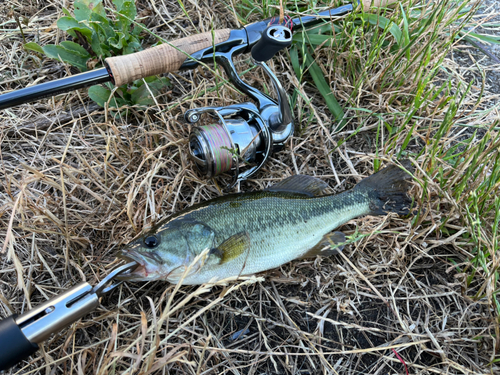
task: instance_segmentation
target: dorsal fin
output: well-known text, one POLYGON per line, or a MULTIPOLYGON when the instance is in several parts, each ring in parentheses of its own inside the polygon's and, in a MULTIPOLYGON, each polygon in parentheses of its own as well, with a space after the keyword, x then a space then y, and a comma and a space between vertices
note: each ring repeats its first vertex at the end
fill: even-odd
POLYGON ((267 191, 278 192, 284 192, 300 194, 306 195, 311 197, 316 196, 322 195, 323 190, 329 186, 325 182, 315 177, 304 175, 295 175, 285 179, 265 190, 267 191))

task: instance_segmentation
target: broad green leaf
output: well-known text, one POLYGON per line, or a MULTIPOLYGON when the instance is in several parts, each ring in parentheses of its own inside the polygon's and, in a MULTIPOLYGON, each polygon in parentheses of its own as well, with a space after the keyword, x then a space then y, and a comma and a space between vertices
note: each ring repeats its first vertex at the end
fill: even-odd
POLYGON ((134 26, 134 27, 131 34, 135 36, 136 37, 138 37, 141 32, 146 28, 144 24, 139 23, 134 26))
POLYGON ((74 4, 74 10, 75 18, 79 21, 87 20, 89 19, 92 12, 91 9, 89 9, 88 5, 85 0, 76 0, 74 4))
POLYGON ((135 52, 135 50, 127 45, 123 49, 123 55, 125 55, 130 54, 135 52))
POLYGON ((139 42, 134 41, 129 43, 128 44, 124 49, 123 54, 128 54, 136 52, 141 50, 142 48, 142 47, 139 42))
POLYGON ((141 105, 154 105, 154 101, 151 97, 148 89, 146 85, 143 85, 137 89, 132 93, 131 97, 131 101, 136 104, 141 105))
POLYGON ((92 12, 95 13, 96 13, 104 17, 106 16, 106 13, 104 9, 104 4, 103 6, 102 0, 90 0, 92 12))
POLYGON ((120 12, 122 8, 125 1, 126 0, 114 0, 112 1, 116 8, 118 12, 120 12))
POLYGON ((94 13, 91 16, 89 24, 93 27, 96 32, 101 33, 105 36, 105 39, 112 38, 116 36, 116 34, 109 20, 106 18, 98 14, 94 13))
POLYGON ((77 31, 84 35, 87 41, 91 41, 93 30, 82 23, 80 23, 72 17, 63 17, 57 21, 57 25, 59 29, 66 31, 71 34, 75 31, 77 31))
POLYGON ((81 25, 75 18, 70 16, 65 16, 67 17, 61 17, 57 22, 57 24, 58 28, 65 31, 71 28, 77 28, 81 27, 81 25))
POLYGON ((88 43, 89 42, 92 40, 92 36, 95 32, 92 29, 88 28, 73 28, 67 31, 68 33, 71 31, 76 31, 80 32, 86 39, 88 43))
POLYGON ((171 82, 169 78, 167 77, 162 77, 158 78, 155 76, 153 76, 155 79, 148 83, 150 87, 150 88, 155 95, 160 93, 163 88, 171 86, 171 82))
MULTIPOLYGON (((110 99, 111 91, 99 85, 94 85, 89 88, 88 93, 89 97, 96 102, 99 106, 104 107, 106 102, 110 99)), ((113 107, 117 108, 117 107, 121 106, 120 101, 118 101, 113 97, 109 102, 109 108, 113 107)))
POLYGON ((337 101, 328 83, 325 79, 323 72, 321 69, 313 59, 311 52, 308 48, 303 57, 306 61, 310 73, 316 86, 323 97, 324 98, 328 108, 335 118, 339 123, 334 131, 340 131, 345 125, 345 120, 343 120, 344 115, 344 111, 337 101))
POLYGON ((50 45, 42 47, 45 54, 49 57, 54 59, 61 60, 74 66, 78 68, 82 71, 86 71, 87 69, 86 63, 89 57, 83 57, 79 54, 67 49, 62 46, 50 45))
POLYGON ((134 82, 140 87, 133 91, 131 97, 131 101, 136 104, 143 105, 151 105, 155 104, 153 99, 150 94, 150 92, 155 96, 159 95, 163 88, 171 86, 170 80, 166 77, 159 78, 155 76, 151 76, 153 77, 148 77, 143 80, 139 80, 134 82), (148 84, 143 84, 145 80, 148 84))
POLYGON ((91 57, 87 50, 86 50, 80 45, 74 42, 68 41, 64 41, 60 43, 62 47, 82 57, 87 59, 91 57))
POLYGON ((96 56, 103 57, 108 57, 108 55, 106 55, 102 47, 100 38, 99 37, 97 33, 93 33, 92 36, 91 43, 91 47, 94 52, 96 56))
POLYGON ((135 81, 136 82, 138 87, 143 85, 144 83, 145 82, 149 84, 155 83, 154 82, 159 80, 158 76, 149 76, 151 77, 146 77, 146 78, 135 81))
POLYGON ((69 35, 75 40, 78 38, 77 34, 71 29, 70 29, 66 31, 68 34, 69 35))
POLYGON ((116 22, 115 29, 119 32, 127 39, 129 38, 130 32, 130 21, 122 15, 118 14, 120 15, 117 15, 118 21, 116 22))
POLYGON ((134 3, 135 2, 127 1, 125 2, 124 2, 121 10, 119 10, 119 13, 125 16, 131 20, 134 20, 137 14, 136 7, 134 3))
POLYGON ((109 45, 119 50, 123 48, 123 44, 124 38, 123 34, 121 32, 117 32, 115 37, 108 40, 109 45))
POLYGON ((74 4, 74 10, 75 18, 79 21, 89 20, 92 13, 96 13, 105 16, 104 8, 102 4, 101 5, 102 0, 76 0, 74 4))
MULTIPOLYGON (((124 104, 131 104, 131 93, 129 93, 128 85, 123 85, 117 89, 115 95, 116 100, 117 98, 117 102, 120 106, 124 104)), ((137 82, 139 81, 135 81, 133 82, 137 82)))
POLYGON ((103 87, 98 85, 94 85, 89 88, 88 93, 89 97, 99 105, 99 106, 104 107, 104 105, 108 100, 110 96, 111 92, 110 90, 106 89, 103 87))
POLYGON ((29 50, 34 51, 39 53, 44 54, 44 52, 41 46, 34 42, 29 42, 24 44, 24 48, 25 50, 29 50))
POLYGON ((116 38, 114 38, 119 40, 119 41, 117 45, 121 45, 121 47, 115 47, 118 48, 123 48, 128 44, 129 36, 128 32, 126 33, 120 32, 122 31, 117 31, 116 34, 116 38))
POLYGON ((108 57, 113 56, 112 50, 109 46, 105 45, 101 45, 101 48, 103 52, 101 58, 104 58, 108 57))

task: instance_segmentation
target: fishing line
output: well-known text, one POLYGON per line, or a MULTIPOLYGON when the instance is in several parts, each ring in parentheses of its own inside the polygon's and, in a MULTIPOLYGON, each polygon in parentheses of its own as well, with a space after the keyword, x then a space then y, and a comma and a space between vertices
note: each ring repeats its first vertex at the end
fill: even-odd
POLYGON ((212 152, 214 167, 214 175, 216 176, 226 172, 230 171, 233 165, 233 157, 230 151, 232 148, 232 142, 230 136, 222 123, 216 123, 216 124, 204 125, 200 126, 200 135, 204 137, 208 145, 212 152))

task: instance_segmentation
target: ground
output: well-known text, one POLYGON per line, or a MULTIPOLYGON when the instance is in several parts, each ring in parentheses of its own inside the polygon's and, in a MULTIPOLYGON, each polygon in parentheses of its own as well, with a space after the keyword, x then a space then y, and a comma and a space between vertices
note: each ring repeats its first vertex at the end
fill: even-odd
MULTIPOLYGON (((399 138, 392 150, 387 125, 396 124, 415 134, 405 151, 417 166, 416 183, 411 193, 420 209, 417 217, 363 217, 338 229, 357 239, 340 254, 329 258, 298 260, 253 278, 210 286, 176 287, 165 282, 127 283, 102 300, 100 308, 43 343, 39 352, 13 369, 11 373, 244 374, 498 374, 499 326, 491 294, 498 289, 497 280, 487 284, 480 268, 474 276, 467 265, 474 249, 467 240, 468 230, 460 199, 452 196, 432 178, 426 179, 426 141, 438 132, 427 124, 444 118, 439 97, 407 124, 396 115, 415 92, 410 83, 384 91, 375 78, 365 80, 357 98, 350 97, 354 89, 343 70, 353 63, 345 50, 336 55, 326 48, 316 56, 350 122, 340 133, 332 130, 336 123, 311 79, 297 80, 287 52, 269 63, 289 93, 296 93, 297 130, 292 140, 251 180, 243 182, 233 190, 242 192, 262 189, 292 174, 311 174, 327 182, 333 192, 342 192, 373 172, 375 159, 385 165, 395 161, 404 138, 399 138)), ((118 113, 99 108, 83 90, 0 111, 0 238, 4 239, 0 248, 0 317, 22 313, 82 281, 96 283, 120 262, 115 257, 118 249, 157 221, 201 201, 223 194, 213 182, 202 179, 187 157, 187 140, 190 129, 181 116, 189 108, 211 105, 226 105, 248 100, 227 84, 214 89, 213 72, 201 67, 194 70, 169 74, 173 86, 157 97, 158 104, 144 108, 132 107, 118 113)), ((14 0, 0 12, 0 93, 76 73, 76 69, 23 49, 23 39, 14 16, 21 20, 25 39, 45 45, 70 38, 54 24, 71 1, 14 0)), ((455 91, 458 78, 475 83, 460 109, 473 129, 454 126, 450 134, 462 141, 489 134, 488 126, 498 120, 499 64, 465 42, 459 40, 443 61, 455 91), (467 117, 480 91, 483 71, 486 78, 483 97, 478 108, 484 115, 467 117)), ((230 11, 234 1, 177 2, 142 0, 136 2, 142 24, 169 41, 213 28, 240 27, 244 21, 230 11)), ((499 5, 492 0, 479 13, 495 24, 480 29, 493 35, 498 28, 499 5)), ((253 69, 244 78, 257 87, 270 86, 263 73, 253 69)), ((237 58, 239 72, 252 67, 247 55, 237 58)), ((145 45, 157 42, 154 36, 143 34, 145 45)), ((498 46, 488 46, 486 50, 500 58, 498 46)), ((448 78, 441 71, 434 82, 448 78)), ((260 19, 256 13, 248 21, 260 19)))

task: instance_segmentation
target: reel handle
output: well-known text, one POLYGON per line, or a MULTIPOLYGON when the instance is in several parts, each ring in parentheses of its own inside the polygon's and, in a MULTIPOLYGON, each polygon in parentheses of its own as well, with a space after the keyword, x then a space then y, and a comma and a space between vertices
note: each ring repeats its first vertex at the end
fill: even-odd
POLYGON ((276 53, 285 48, 290 46, 292 42, 292 33, 290 29, 281 25, 271 25, 265 29, 260 40, 252 47, 251 54, 253 59, 258 62, 264 62, 271 59, 276 53))

